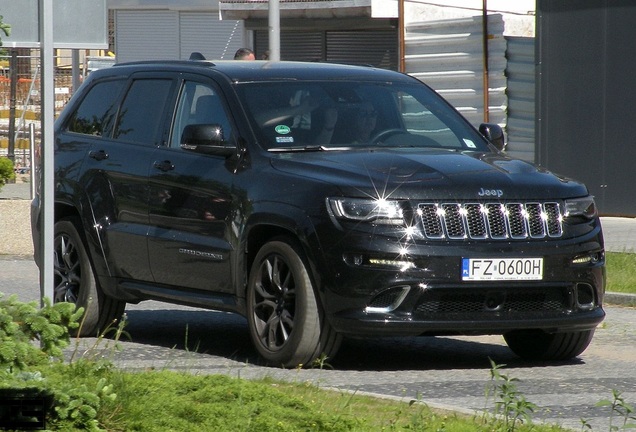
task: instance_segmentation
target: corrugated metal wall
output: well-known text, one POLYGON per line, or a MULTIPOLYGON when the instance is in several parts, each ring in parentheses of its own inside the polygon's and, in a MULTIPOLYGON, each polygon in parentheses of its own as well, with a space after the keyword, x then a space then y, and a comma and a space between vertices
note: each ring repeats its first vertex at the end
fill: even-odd
MULTIPOLYGON (((406 24, 405 53, 406 72, 428 84, 450 102, 473 124, 477 126, 484 121, 484 67, 482 18, 478 17, 414 23, 406 24)), ((505 71, 506 63, 505 54, 506 42, 503 36, 504 23, 501 14, 488 15, 489 87, 489 122, 505 125, 507 104, 505 71)))
MULTIPOLYGON (((411 23, 406 26, 405 50, 406 72, 428 84, 443 96, 476 126, 484 121, 484 105, 483 90, 484 84, 483 29, 482 16, 469 18, 411 23)), ((536 161, 535 129, 535 38, 503 37, 504 23, 501 15, 491 13, 488 17, 489 121, 504 126, 507 136, 507 153, 514 157, 532 162, 536 161)))
POLYGON ((523 37, 506 37, 507 45, 507 64, 506 68, 507 84, 508 106, 507 124, 508 154, 532 162, 536 162, 535 133, 535 86, 535 38, 523 37))

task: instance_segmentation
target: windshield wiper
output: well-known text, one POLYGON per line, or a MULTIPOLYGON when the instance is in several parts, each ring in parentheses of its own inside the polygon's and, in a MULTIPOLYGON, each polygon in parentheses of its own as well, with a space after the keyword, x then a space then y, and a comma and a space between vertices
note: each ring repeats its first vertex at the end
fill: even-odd
POLYGON ((277 147, 268 149, 269 152, 309 152, 332 151, 337 151, 348 150, 352 147, 328 147, 321 145, 309 145, 302 147, 277 147))

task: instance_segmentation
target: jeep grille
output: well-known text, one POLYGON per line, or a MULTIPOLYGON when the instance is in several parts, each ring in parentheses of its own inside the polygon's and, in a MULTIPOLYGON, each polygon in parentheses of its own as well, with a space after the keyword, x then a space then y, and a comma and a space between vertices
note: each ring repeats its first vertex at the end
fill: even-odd
POLYGON ((557 238, 562 236, 562 216, 559 203, 555 202, 502 203, 496 202, 487 202, 483 203, 423 203, 418 205, 418 212, 425 237, 431 239, 485 239, 501 240, 512 239, 542 239, 548 237, 557 238))

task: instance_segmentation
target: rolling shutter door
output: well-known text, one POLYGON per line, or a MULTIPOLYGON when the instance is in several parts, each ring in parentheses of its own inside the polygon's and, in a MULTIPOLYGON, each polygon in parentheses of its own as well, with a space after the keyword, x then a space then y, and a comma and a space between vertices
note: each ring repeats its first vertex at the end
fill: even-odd
POLYGON ((137 10, 120 10, 115 13, 116 39, 116 54, 118 63, 132 61, 158 59, 179 59, 178 13, 173 11, 137 10))
MULTIPOLYGON (((369 30, 335 31, 281 31, 281 60, 318 61, 371 65, 382 68, 396 70, 398 69, 398 38, 396 29, 371 29, 369 30)), ((255 33, 255 45, 257 56, 259 56, 268 49, 268 31, 258 29, 255 33)))
POLYGON ((327 41, 327 52, 326 61, 336 63, 363 64, 386 69, 398 70, 398 39, 397 30, 393 29, 385 30, 327 31, 326 33, 327 41))
MULTIPOLYGON (((281 60, 304 61, 322 61, 324 58, 324 36, 323 32, 295 31, 281 31, 280 42, 281 60)), ((263 30, 257 30, 255 33, 255 51, 258 59, 269 49, 269 43, 268 32, 263 30)))

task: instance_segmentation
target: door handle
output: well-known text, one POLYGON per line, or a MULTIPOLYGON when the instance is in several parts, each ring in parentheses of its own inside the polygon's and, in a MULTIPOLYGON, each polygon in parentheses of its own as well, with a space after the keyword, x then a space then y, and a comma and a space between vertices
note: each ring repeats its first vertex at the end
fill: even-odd
POLYGON ((165 172, 172 170, 175 168, 174 164, 170 163, 172 162, 167 160, 166 161, 158 162, 154 162, 153 166, 155 168, 165 172))
POLYGON ((99 150, 97 151, 90 151, 89 153, 89 157, 94 159, 98 161, 104 160, 108 158, 108 153, 107 153, 103 150, 99 150))

